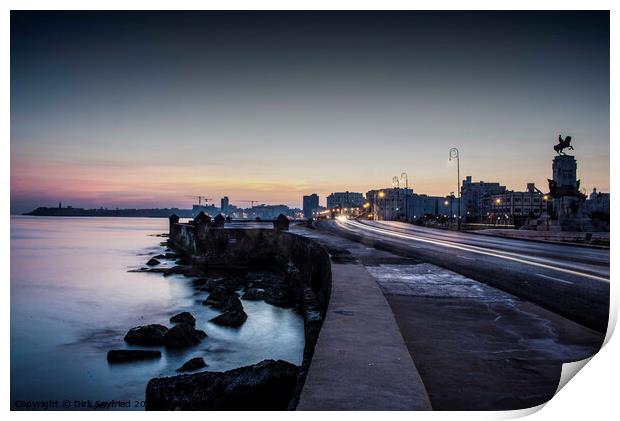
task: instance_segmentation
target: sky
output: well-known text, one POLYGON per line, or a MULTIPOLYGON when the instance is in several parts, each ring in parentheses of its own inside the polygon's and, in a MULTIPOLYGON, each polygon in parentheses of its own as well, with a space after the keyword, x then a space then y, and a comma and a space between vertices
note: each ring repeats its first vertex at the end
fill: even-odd
POLYGON ((545 190, 558 135, 572 135, 582 188, 609 191, 609 78, 609 13, 599 12, 11 12, 11 212, 24 212, 39 206, 110 207, 190 207, 198 194, 218 202, 226 194, 233 205, 250 206, 249 200, 301 207, 303 194, 318 193, 324 205, 325 196, 334 191, 365 191, 391 186, 392 177, 406 171, 410 186, 418 193, 445 195, 457 189, 456 166, 448 160, 450 147, 459 147, 461 179, 470 174, 474 180, 498 181, 512 189, 523 190, 529 181, 545 190))

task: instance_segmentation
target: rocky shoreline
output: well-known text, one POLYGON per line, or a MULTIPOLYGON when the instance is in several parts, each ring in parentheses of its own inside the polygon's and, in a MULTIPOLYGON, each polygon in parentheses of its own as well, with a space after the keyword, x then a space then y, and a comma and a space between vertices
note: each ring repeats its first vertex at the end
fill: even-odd
MULTIPOLYGON (((281 266, 284 270, 270 267, 244 268, 215 268, 202 264, 192 264, 192 258, 176 248, 173 242, 167 241, 160 244, 166 247, 165 252, 151 255, 145 265, 129 272, 159 273, 164 276, 181 275, 191 278, 192 283, 198 294, 203 294, 202 304, 222 312, 208 322, 236 330, 249 319, 242 301, 261 301, 277 307, 294 309, 305 318, 305 332, 313 350, 322 318, 318 303, 313 302, 313 294, 309 291, 299 293, 303 284, 300 271, 290 260, 281 266)), ((146 394, 146 409, 162 410, 181 409, 241 410, 250 409, 281 410, 294 408, 301 389, 309 360, 306 350, 303 368, 285 361, 265 360, 256 364, 222 372, 200 371, 209 367, 202 357, 192 358, 176 370, 180 373, 198 372, 167 377, 155 378, 148 382, 146 394), (229 390, 222 389, 224 384, 229 390)), ((208 336, 207 332, 195 328, 197 319, 189 312, 185 311, 170 317, 171 328, 157 323, 131 327, 123 339, 128 345, 146 347, 153 346, 175 349, 195 346, 208 336)), ((111 363, 124 363, 161 357, 161 351, 145 349, 141 350, 118 349, 109 351, 107 360, 111 363)))

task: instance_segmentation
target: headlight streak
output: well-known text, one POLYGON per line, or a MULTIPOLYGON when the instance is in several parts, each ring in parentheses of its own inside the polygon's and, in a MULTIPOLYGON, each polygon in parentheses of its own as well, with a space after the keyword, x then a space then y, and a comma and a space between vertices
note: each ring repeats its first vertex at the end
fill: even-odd
POLYGON ((349 225, 362 230, 366 230, 395 237, 417 241, 465 251, 489 256, 512 261, 551 270, 589 278, 605 282, 609 282, 608 278, 572 270, 554 266, 530 260, 526 260, 521 257, 513 257, 521 255, 508 252, 503 252, 504 254, 500 254, 495 252, 491 252, 480 247, 474 246, 466 246, 440 240, 432 240, 408 234, 404 234, 384 229, 368 226, 355 221, 348 220, 344 221, 339 220, 338 223, 342 227, 354 232, 355 230, 344 226, 349 225))

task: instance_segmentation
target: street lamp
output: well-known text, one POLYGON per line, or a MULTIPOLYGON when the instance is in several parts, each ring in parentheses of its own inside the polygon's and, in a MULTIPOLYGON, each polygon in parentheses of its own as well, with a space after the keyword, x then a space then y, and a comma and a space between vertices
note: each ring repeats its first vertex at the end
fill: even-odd
POLYGON ((460 230, 461 228, 461 203, 460 199, 461 197, 460 174, 460 164, 459 153, 458 149, 454 147, 450 149, 449 154, 449 160, 456 159, 457 163, 457 180, 458 208, 457 229, 460 230))
MULTIPOLYGON (((384 199, 385 195, 385 193, 384 191, 380 191, 378 194, 378 197, 379 199, 384 199)), ((380 201, 380 202, 382 206, 381 206, 383 209, 383 219, 385 219, 385 203, 383 203, 383 200, 380 201)), ((379 217, 379 212, 377 212, 377 216, 379 217)))
MULTIPOLYGON (((452 224, 452 220, 454 215, 453 212, 453 206, 454 192, 450 192, 450 227, 452 224)), ((457 221, 457 227, 458 225, 458 219, 457 221)))

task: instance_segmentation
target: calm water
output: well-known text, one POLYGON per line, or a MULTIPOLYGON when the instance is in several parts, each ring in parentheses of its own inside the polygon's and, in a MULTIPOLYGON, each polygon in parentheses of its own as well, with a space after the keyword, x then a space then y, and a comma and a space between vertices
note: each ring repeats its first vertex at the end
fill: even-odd
POLYGON ((296 364, 301 364, 304 343, 302 318, 291 310, 274 307, 263 302, 243 301, 248 320, 240 329, 219 327, 207 321, 219 313, 200 304, 206 293, 194 291, 190 279, 179 275, 164 277, 160 274, 126 272, 144 265, 149 256, 163 252, 162 241, 156 234, 167 232, 167 219, 127 218, 79 218, 11 217, 11 407, 19 410, 17 401, 58 400, 62 410, 63 400, 76 401, 143 400, 146 383, 153 377, 178 374, 174 371, 191 358, 202 355, 208 365, 207 370, 219 371, 255 363, 267 358, 283 359, 296 364), (181 311, 189 311, 197 318, 197 328, 205 330, 209 336, 200 345, 179 351, 162 350, 162 359, 111 366, 105 359, 108 349, 135 348, 124 344, 123 337, 129 328, 142 324, 158 323, 170 326, 169 317, 181 311))

